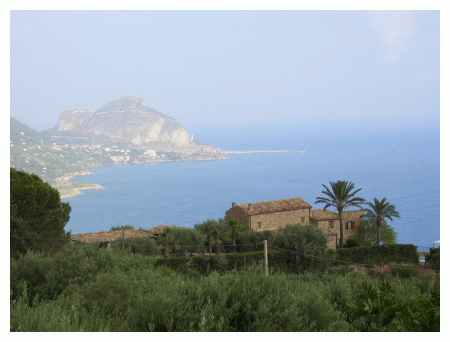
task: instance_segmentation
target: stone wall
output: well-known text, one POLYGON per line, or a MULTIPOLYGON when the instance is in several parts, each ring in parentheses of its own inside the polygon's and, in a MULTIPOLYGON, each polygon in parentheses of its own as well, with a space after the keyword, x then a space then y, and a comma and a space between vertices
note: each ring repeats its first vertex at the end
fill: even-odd
POLYGON ((327 247, 330 248, 335 249, 336 247, 336 241, 339 237, 339 221, 337 220, 324 220, 316 221, 312 220, 312 224, 318 227, 321 231, 327 238, 327 247))
MULTIPOLYGON (((335 236, 339 240, 340 233, 339 230, 339 220, 338 219, 334 220, 324 220, 316 221, 312 220, 312 224, 316 225, 327 237, 328 241, 327 244, 329 248, 336 248, 335 236)), ((361 223, 361 219, 357 220, 353 219, 354 220, 345 220, 344 218, 343 223, 344 243, 348 239, 352 237, 352 236, 359 228, 361 223), (348 224, 348 222, 352 222, 351 228, 348 224)))
POLYGON ((299 209, 297 210, 285 211, 263 214, 256 215, 252 215, 249 220, 249 224, 250 230, 255 231, 278 230, 283 228, 289 224, 296 224, 309 225, 310 209, 299 209))

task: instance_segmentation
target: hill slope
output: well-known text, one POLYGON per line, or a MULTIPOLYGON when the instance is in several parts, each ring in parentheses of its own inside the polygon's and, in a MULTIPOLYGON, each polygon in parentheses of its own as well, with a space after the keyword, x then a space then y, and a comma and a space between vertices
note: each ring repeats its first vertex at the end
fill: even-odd
POLYGON ((36 174, 47 181, 52 182, 58 178, 68 174, 74 173, 98 166, 102 161, 106 160, 105 156, 100 156, 72 145, 59 145, 52 143, 47 135, 36 131, 15 119, 11 118, 10 154, 11 158, 11 166, 24 171, 36 174))

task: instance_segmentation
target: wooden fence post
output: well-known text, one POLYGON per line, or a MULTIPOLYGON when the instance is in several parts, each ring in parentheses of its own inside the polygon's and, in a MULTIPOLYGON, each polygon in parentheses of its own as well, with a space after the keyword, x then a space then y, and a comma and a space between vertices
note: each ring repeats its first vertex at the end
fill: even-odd
POLYGON ((125 235, 124 229, 122 226, 121 233, 121 247, 122 251, 124 249, 124 245, 125 235))
POLYGON ((268 257, 268 244, 267 240, 264 240, 264 257, 265 275, 268 276, 269 274, 268 257))

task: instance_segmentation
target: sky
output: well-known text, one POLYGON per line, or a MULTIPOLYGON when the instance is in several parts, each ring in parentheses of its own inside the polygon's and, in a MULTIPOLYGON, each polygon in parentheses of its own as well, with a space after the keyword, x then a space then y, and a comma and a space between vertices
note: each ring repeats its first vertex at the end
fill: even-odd
POLYGON ((61 111, 77 107, 94 109, 120 96, 142 96, 147 105, 176 118, 202 142, 222 147, 277 148, 301 148, 317 144, 367 142, 371 144, 385 139, 410 140, 418 144, 426 140, 433 141, 437 152, 439 136, 439 11, 403 12, 311 12, 305 11, 271 12, 32 12, 15 12, 11 16, 11 114, 31 127, 41 130, 54 126, 61 111))

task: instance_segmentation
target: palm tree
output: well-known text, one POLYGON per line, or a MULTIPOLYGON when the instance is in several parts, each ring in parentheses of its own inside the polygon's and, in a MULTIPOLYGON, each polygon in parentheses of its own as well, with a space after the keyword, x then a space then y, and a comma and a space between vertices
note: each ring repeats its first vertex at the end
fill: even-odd
POLYGON ((342 248, 343 246, 343 213, 344 209, 351 207, 355 207, 362 208, 362 205, 366 202, 363 198, 355 196, 362 188, 355 189, 354 183, 347 181, 339 180, 335 182, 330 182, 330 187, 323 184, 321 186, 325 189, 321 192, 324 196, 317 197, 315 203, 318 204, 324 204, 324 210, 330 207, 337 209, 339 220, 340 235, 339 240, 339 247, 342 248))
POLYGON ((386 198, 382 198, 381 200, 374 198, 373 202, 368 202, 367 204, 369 208, 367 210, 366 217, 373 220, 375 222, 377 233, 376 239, 377 245, 380 245, 380 233, 381 229, 386 223, 386 219, 391 221, 395 218, 399 218, 400 216, 394 205, 388 202, 386 198))

